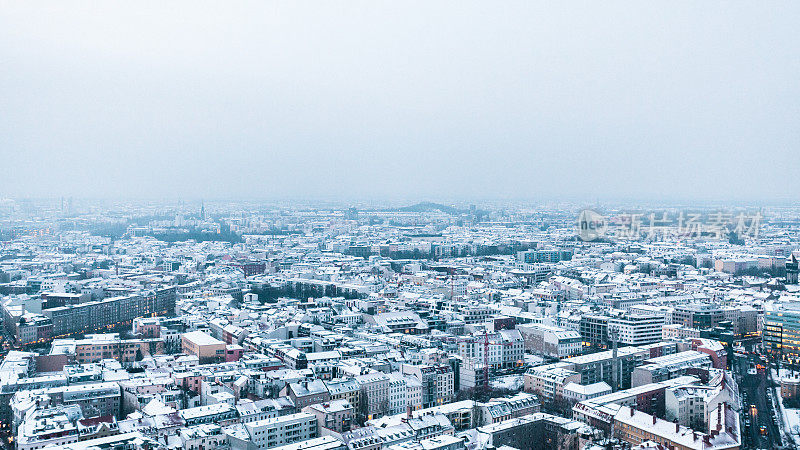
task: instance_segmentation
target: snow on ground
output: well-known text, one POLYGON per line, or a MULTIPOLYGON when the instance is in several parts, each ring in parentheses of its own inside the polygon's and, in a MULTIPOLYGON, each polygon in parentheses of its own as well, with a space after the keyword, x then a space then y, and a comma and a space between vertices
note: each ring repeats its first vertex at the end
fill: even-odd
POLYGON ((785 421, 788 426, 787 429, 795 438, 796 442, 800 436, 800 410, 796 409, 785 409, 784 412, 785 421))
POLYGON ((782 423, 783 433, 791 436, 795 446, 800 446, 800 409, 796 409, 784 408, 782 398, 778 390, 777 395, 773 395, 777 402, 782 419, 782 423))
POLYGON ((800 378, 800 372, 790 370, 785 368, 781 368, 779 372, 775 369, 771 369, 771 374, 773 379, 778 382, 782 379, 796 378, 800 378))
POLYGON ((498 377, 491 381, 491 387, 497 389, 521 390, 523 388, 524 380, 524 375, 508 375, 506 376, 498 377))
POLYGON ((525 354, 524 359, 525 363, 531 366, 536 366, 540 365, 544 362, 544 358, 540 356, 536 355, 525 354))

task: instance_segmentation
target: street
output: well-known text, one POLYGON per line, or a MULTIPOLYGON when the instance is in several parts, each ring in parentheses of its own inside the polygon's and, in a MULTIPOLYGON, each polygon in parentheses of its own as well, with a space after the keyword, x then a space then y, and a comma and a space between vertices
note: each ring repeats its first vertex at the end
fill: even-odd
POLYGON ((781 417, 775 418, 772 403, 768 396, 767 389, 769 381, 766 369, 755 371, 756 366, 763 363, 758 356, 748 353, 747 358, 734 358, 732 369, 736 375, 744 408, 741 415, 742 425, 742 448, 753 448, 768 449, 777 448, 782 445, 780 433, 777 423, 781 417))

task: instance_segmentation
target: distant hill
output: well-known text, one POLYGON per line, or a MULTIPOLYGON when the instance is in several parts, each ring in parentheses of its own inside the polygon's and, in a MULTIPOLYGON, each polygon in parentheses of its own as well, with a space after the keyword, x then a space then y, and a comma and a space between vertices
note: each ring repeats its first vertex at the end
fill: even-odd
POLYGON ((398 208, 397 211, 408 212, 423 212, 438 211, 453 215, 458 215, 469 212, 468 210, 464 210, 449 206, 432 202, 421 202, 409 206, 398 208))

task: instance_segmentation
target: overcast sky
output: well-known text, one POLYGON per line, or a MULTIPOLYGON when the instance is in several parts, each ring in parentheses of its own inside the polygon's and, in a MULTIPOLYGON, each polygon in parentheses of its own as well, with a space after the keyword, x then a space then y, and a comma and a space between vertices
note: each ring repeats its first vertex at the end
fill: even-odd
POLYGON ((796 199, 800 184, 800 2, 497 2, 378 1, 188 2, 33 2, 21 0, 0 5, 0 197, 63 196, 177 198, 417 198, 421 200, 503 198, 796 199))

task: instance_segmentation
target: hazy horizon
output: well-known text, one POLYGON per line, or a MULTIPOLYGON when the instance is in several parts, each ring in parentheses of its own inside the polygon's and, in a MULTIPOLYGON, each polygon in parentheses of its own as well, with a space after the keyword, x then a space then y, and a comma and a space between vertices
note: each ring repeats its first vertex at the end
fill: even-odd
POLYGON ((95 4, 8 2, 0 11, 0 70, 2 158, 0 197, 184 199, 284 199, 434 202, 497 200, 610 202, 614 200, 781 203, 795 201, 800 182, 797 146, 800 141, 800 68, 800 3, 698 3, 578 2, 457 2, 238 2, 213 5, 190 2, 133 4, 110 2, 95 4))

